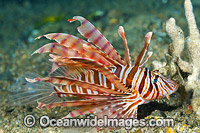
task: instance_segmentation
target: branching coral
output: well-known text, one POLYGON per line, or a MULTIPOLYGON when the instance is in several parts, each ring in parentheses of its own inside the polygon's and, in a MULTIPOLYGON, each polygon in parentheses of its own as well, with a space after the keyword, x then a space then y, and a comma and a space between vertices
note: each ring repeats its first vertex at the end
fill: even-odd
POLYGON ((184 4, 185 10, 185 14, 187 21, 189 29, 189 35, 185 42, 185 38, 182 29, 178 26, 177 26, 174 18, 170 18, 167 22, 166 25, 166 29, 168 33, 172 40, 172 42, 170 45, 169 50, 169 54, 171 58, 170 63, 168 61, 168 64, 172 66, 176 64, 177 64, 180 69, 184 72, 186 72, 190 74, 187 78, 183 77, 182 79, 187 79, 183 81, 183 85, 185 86, 186 90, 194 90, 192 103, 194 111, 198 112, 196 113, 198 114, 200 110, 200 81, 199 77, 200 73, 200 35, 196 23, 192 5, 191 0, 185 0, 184 4), (187 48, 189 55, 187 55, 191 58, 191 62, 187 62, 182 59, 181 56, 185 44, 187 45, 187 48))

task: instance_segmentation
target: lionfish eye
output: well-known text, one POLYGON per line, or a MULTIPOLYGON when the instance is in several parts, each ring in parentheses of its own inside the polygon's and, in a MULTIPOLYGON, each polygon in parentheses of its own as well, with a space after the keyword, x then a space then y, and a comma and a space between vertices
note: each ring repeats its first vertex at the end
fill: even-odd
POLYGON ((158 79, 156 77, 153 82, 156 83, 157 83, 158 79))
POLYGON ((158 79, 158 77, 160 76, 156 75, 153 81, 155 83, 157 83, 158 79))

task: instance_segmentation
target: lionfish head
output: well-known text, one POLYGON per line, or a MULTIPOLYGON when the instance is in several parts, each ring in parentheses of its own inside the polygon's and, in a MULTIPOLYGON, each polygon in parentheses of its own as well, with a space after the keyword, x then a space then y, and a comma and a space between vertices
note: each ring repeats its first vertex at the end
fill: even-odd
POLYGON ((154 88, 155 86, 155 88, 159 93, 160 91, 160 95, 156 98, 162 98, 160 97, 168 96, 173 93, 177 90, 179 85, 178 84, 177 82, 172 80, 172 79, 164 77, 158 70, 153 70, 155 71, 151 71, 151 83, 154 88))

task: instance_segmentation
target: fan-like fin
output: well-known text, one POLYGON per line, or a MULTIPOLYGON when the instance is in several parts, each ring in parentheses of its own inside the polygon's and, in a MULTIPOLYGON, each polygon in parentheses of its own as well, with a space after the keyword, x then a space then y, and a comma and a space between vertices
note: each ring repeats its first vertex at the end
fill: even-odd
POLYGON ((132 95, 126 97, 125 100, 120 102, 120 105, 121 103, 123 105, 123 109, 119 112, 114 113, 112 116, 115 116, 115 114, 117 118, 136 118, 137 116, 137 110, 138 106, 145 103, 146 101, 140 97, 139 93, 135 92, 137 93, 135 93, 132 95))
MULTIPOLYGON (((50 73, 51 74, 55 71, 60 67, 58 64, 59 63, 53 62, 50 73)), ((49 60, 50 60, 50 59, 49 58, 49 60)))
POLYGON ((96 45, 110 57, 115 60, 124 65, 124 62, 121 57, 118 53, 110 43, 101 33, 97 28, 92 25, 89 21, 84 18, 80 16, 74 16, 73 19, 69 19, 68 21, 72 22, 78 20, 81 22, 81 26, 80 26, 77 28, 81 35, 82 35, 86 38, 88 38, 88 42, 91 42, 96 45))
POLYGON ((91 106, 92 105, 88 105, 77 108, 79 109, 74 110, 71 112, 65 117, 63 118, 68 118, 75 117, 81 115, 83 115, 91 113, 97 115, 99 116, 97 117, 101 117, 101 113, 100 116, 98 112, 102 112, 105 107, 109 107, 115 102, 117 101, 112 101, 114 102, 110 101, 108 103, 108 100, 105 100, 100 102, 95 102, 95 104, 91 106))
POLYGON ((113 104, 109 107, 107 107, 107 108, 102 111, 104 112, 100 111, 99 112, 99 116, 101 113, 103 117, 103 115, 108 115, 109 113, 109 116, 107 117, 112 118, 120 118, 117 116, 120 116, 120 114, 126 104, 127 103, 122 102, 124 101, 120 101, 117 103, 113 104))
POLYGON ((82 39, 79 38, 68 34, 60 33, 50 33, 52 34, 48 34, 41 36, 35 39, 38 39, 44 36, 45 37, 51 40, 55 40, 56 41, 61 45, 65 46, 66 47, 70 47, 72 49, 77 51, 83 55, 87 56, 87 57, 96 61, 104 65, 114 65, 111 63, 103 57, 96 52, 88 51, 87 51, 83 48, 83 44, 87 45, 89 47, 93 47, 97 51, 102 52, 99 49, 94 47, 94 46, 87 42, 82 39))
POLYGON ((60 98, 56 95, 49 95, 52 93, 56 91, 53 89, 53 85, 51 83, 43 82, 31 83, 26 81, 25 78, 25 77, 32 78, 40 77, 39 75, 31 73, 27 73, 27 74, 19 79, 20 84, 18 84, 14 86, 18 88, 14 90, 13 90, 9 96, 9 101, 10 99, 11 104, 16 105, 22 104, 20 105, 27 104, 36 104, 37 100, 38 101, 42 102, 46 104, 54 102, 60 101, 60 98))

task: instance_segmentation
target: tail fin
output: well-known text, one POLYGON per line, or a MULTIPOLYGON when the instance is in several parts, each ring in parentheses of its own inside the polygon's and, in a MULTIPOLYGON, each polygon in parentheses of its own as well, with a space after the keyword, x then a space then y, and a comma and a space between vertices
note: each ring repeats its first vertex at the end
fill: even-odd
POLYGON ((41 82, 31 83, 25 80, 25 78, 33 78, 40 77, 39 75, 32 73, 28 73, 26 74, 20 78, 18 80, 16 84, 12 85, 11 90, 9 97, 9 103, 10 101, 11 105, 15 105, 32 104, 36 104, 37 102, 41 102, 46 104, 59 101, 59 97, 56 95, 51 95, 51 94, 56 91, 53 89, 53 85, 51 83, 47 83, 42 81, 41 82))

